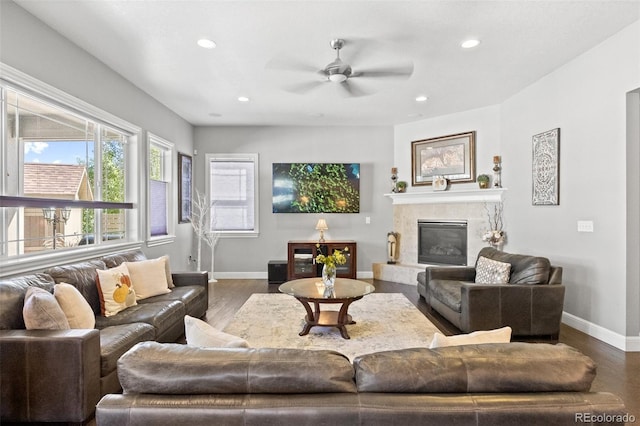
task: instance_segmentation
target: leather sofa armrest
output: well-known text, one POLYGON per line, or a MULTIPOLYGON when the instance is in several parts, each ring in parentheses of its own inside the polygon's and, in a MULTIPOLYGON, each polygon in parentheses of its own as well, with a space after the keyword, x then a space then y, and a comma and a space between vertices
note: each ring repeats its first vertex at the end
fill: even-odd
POLYGON ((426 267, 426 282, 428 288, 428 283, 432 280, 443 280, 466 281, 475 282, 475 267, 426 267))
POLYGON ((178 287, 181 286, 190 286, 197 285, 204 286, 206 289, 208 286, 208 272, 204 271, 199 272, 180 272, 172 273, 172 277, 174 285, 178 287))
POLYGON ((558 333, 563 309, 565 286, 560 284, 552 285, 504 284, 481 284, 463 283, 461 289, 461 323, 464 330, 469 331, 494 329, 508 325, 512 327, 514 335, 554 335, 558 333))
POLYGON ((95 329, 75 329, 71 330, 0 330, 0 353, 2 357, 2 367, 0 371, 0 422, 81 422, 91 417, 100 398, 100 348, 99 331, 95 329))

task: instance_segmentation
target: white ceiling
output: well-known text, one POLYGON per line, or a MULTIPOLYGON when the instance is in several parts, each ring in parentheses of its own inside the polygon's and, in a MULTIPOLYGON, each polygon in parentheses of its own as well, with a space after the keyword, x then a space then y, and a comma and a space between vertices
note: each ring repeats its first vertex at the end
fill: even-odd
POLYGON ((225 1, 203 0, 128 1, 122 0, 15 0, 21 6, 194 125, 392 125, 498 103, 640 18, 640 1, 452 1, 303 1, 225 1), (291 86, 321 78, 312 70, 320 70, 336 57, 329 40, 340 37, 348 41, 340 56, 356 70, 413 62, 414 72, 410 78, 361 78, 354 82, 369 95, 349 98, 336 83, 325 83, 304 94, 291 93, 291 86), (275 66, 294 62, 311 66, 309 71, 285 71, 275 66), (482 40, 479 47, 465 51, 458 44, 470 36, 482 40), (209 50, 198 47, 195 41, 204 36, 217 42, 217 48, 209 50), (423 94, 429 96, 428 102, 418 103, 414 97, 423 94), (238 96, 249 96, 250 102, 238 103, 238 96))

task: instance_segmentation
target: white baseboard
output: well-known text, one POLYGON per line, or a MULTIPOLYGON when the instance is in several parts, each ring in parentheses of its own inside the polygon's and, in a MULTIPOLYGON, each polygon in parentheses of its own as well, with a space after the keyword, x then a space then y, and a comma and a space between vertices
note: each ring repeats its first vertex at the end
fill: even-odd
POLYGON ((571 314, 563 311, 562 322, 567 325, 619 349, 626 352, 640 352, 640 336, 625 336, 615 332, 571 314))

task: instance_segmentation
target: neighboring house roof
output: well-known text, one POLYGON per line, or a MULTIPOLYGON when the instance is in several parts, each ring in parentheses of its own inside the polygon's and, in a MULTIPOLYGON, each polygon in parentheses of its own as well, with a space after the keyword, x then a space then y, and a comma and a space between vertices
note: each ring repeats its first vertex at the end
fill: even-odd
POLYGON ((79 194, 81 188, 87 176, 85 167, 81 165, 30 163, 24 163, 24 194, 34 194, 64 196, 75 199, 79 194))

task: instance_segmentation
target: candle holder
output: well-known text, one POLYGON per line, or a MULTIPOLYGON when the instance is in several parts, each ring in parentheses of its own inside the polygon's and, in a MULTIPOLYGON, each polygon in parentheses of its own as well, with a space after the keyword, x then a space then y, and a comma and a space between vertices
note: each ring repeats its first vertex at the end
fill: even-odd
POLYGON ((391 170, 391 177, 392 185, 391 192, 394 193, 398 192, 397 185, 396 187, 398 176, 397 178, 397 173, 398 169, 395 167, 394 166, 391 170))
POLYGON ((494 166, 493 167, 493 187, 496 188, 500 188, 502 187, 501 182, 501 156, 494 156, 493 159, 494 166))

